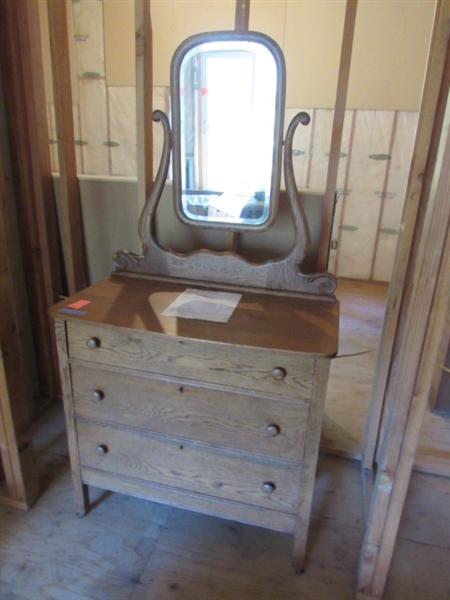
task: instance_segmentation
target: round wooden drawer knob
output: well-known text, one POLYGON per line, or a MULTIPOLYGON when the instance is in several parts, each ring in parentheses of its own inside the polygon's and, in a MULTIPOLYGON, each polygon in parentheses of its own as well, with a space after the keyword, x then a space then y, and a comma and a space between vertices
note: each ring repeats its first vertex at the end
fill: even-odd
POLYGON ((283 381, 286 376, 286 371, 284 368, 280 367, 275 367, 272 371, 272 378, 277 381, 283 381))
POLYGON ((262 488, 263 492, 267 494, 271 494, 275 491, 276 487, 274 483, 270 482, 264 482, 262 486, 262 488))
POLYGON ((100 444, 97 448, 97 452, 99 456, 103 456, 107 454, 109 450, 107 446, 103 444, 100 444))
POLYGON ((281 430, 281 428, 276 424, 271 424, 267 426, 267 432, 270 437, 274 437, 280 434, 281 430))
POLYGON ((103 391, 97 389, 93 391, 93 397, 95 401, 100 401, 104 399, 105 395, 103 391))
POLYGON ((95 337, 90 337, 87 342, 87 346, 88 348, 93 350, 99 348, 100 346, 100 341, 99 339, 95 337))

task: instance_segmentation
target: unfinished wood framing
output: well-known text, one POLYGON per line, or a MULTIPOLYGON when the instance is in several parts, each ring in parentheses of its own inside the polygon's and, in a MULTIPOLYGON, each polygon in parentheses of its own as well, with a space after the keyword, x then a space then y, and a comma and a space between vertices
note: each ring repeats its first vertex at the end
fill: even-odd
POLYGON ((381 598, 389 569, 423 419, 427 410, 434 366, 438 352, 442 329, 445 324, 450 297, 449 281, 450 277, 450 237, 449 233, 450 217, 450 109, 448 85, 441 89, 441 100, 446 106, 435 160, 428 163, 430 185, 425 184, 419 201, 418 224, 414 229, 402 303, 398 315, 398 324, 394 336, 389 375, 387 379, 385 407, 386 412, 380 445, 378 467, 361 556, 358 586, 358 599, 381 598))
POLYGON ((55 368, 56 352, 53 333, 47 313, 48 308, 61 294, 62 288, 55 200, 52 183, 48 137, 37 3, 6 0, 0 3, 0 20, 3 26, 0 38, 1 48, 0 54, 11 158, 13 185, 16 199, 25 277, 30 309, 36 360, 38 365, 40 395, 32 409, 40 410, 47 398, 53 398, 57 392, 57 372, 55 368))
POLYGON ((248 31, 249 27, 250 8, 250 4, 251 0, 236 0, 235 15, 235 31, 248 31))
MULTIPOLYGON (((442 327, 440 335, 440 341, 430 390, 429 403, 430 408, 449 414, 450 408, 450 399, 445 391, 448 387, 449 376, 446 370, 450 365, 450 302, 446 311, 447 317, 442 327), (446 380, 447 386, 443 385, 446 380)), ((450 44, 449 42, 444 70, 441 90, 450 89, 450 44)), ((439 106, 439 113, 443 113, 443 106, 439 106)), ((441 96, 441 105, 445 104, 441 96)), ((447 260, 450 260, 450 254, 447 254, 447 260)))
POLYGON ((382 337, 379 348, 371 396, 364 443, 364 468, 372 470, 376 455, 384 403, 385 392, 392 362, 394 337, 398 327, 399 314, 403 299, 413 235, 418 221, 419 199, 426 190, 427 183, 423 175, 426 169, 432 174, 432 164, 436 157, 436 143, 444 106, 439 106, 439 95, 445 74, 448 82, 448 71, 445 67, 448 45, 450 10, 450 3, 442 0, 438 0, 436 11, 424 88, 406 195, 401 229, 402 233, 399 238, 391 283, 389 288, 382 337))
POLYGON ((28 508, 38 496, 38 480, 29 428, 30 419, 29 408, 32 398, 32 386, 30 370, 27 366, 28 362, 20 311, 21 301, 17 284, 10 221, 7 208, 2 164, 0 159, 0 258, 1 276, 0 309, 1 318, 0 323, 0 445, 2 464, 6 482, 6 494, 0 494, 0 502, 11 504, 20 508, 28 508))
POLYGON ((48 0, 48 11, 53 82, 60 176, 61 212, 63 252, 69 294, 75 293, 87 284, 84 260, 84 249, 81 208, 79 196, 75 148, 72 92, 71 94, 70 65, 68 38, 67 5, 65 1, 55 0, 48 0))
MULTIPOLYGON (((236 31, 249 31, 250 5, 250 0, 236 0, 235 13, 235 25, 234 27, 236 31)), ((226 250, 230 252, 238 252, 239 242, 239 234, 234 231, 227 231, 225 235, 226 250)))
POLYGON ((138 204, 142 209, 153 188, 153 121, 152 117, 153 109, 153 69, 152 46, 153 41, 150 8, 150 0, 135 0, 135 25, 136 47, 136 109, 137 131, 137 158, 138 188, 138 204))
POLYGON ((10 505, 22 509, 28 509, 37 499, 39 492, 39 483, 32 441, 30 435, 28 418, 24 415, 17 415, 17 405, 23 397, 18 389, 9 384, 9 378, 3 359, 3 346, 0 353, 0 437, 1 459, 5 480, 6 493, 0 491, 0 503, 10 505))
POLYGON ((330 240, 332 230, 338 172, 341 146, 345 115, 346 104, 355 26, 358 0, 347 0, 343 32, 343 36, 335 104, 331 142, 323 211, 317 265, 317 272, 327 271, 330 240))

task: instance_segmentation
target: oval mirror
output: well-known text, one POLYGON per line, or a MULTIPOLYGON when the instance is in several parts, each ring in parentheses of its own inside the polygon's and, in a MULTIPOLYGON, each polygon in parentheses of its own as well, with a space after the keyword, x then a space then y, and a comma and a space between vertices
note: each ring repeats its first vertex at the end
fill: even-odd
POLYGON ((253 32, 224 32, 194 35, 182 43, 174 54, 171 69, 171 91, 173 144, 172 165, 175 210, 179 218, 186 224, 234 230, 264 230, 270 226, 276 215, 280 180, 285 87, 285 68, 283 55, 278 45, 264 34, 253 32))

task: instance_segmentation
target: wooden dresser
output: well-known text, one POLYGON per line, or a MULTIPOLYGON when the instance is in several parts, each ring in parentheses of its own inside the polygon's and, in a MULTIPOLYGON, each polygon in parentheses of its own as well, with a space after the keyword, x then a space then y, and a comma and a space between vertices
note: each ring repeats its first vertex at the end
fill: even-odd
POLYGON ((77 512, 82 516, 88 509, 88 485, 95 486, 217 516, 294 534, 294 566, 303 570, 306 543, 330 359, 337 352, 339 303, 303 299, 298 294, 282 295, 265 291, 245 292, 228 322, 222 323, 162 316, 162 312, 188 286, 177 283, 114 277, 98 283, 52 307, 51 314, 55 321, 77 512))

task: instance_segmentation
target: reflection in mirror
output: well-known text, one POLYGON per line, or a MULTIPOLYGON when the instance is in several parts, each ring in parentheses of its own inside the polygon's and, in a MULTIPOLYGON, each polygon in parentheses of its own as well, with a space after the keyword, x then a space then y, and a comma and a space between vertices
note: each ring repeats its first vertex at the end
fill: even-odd
POLYGON ((265 229, 269 227, 276 213, 276 206, 279 189, 282 121, 284 97, 284 64, 281 52, 274 42, 261 34, 237 32, 217 32, 214 37, 202 35, 190 37, 177 51, 172 67, 173 144, 173 169, 176 212, 182 220, 191 224, 225 227, 229 229, 265 229))

